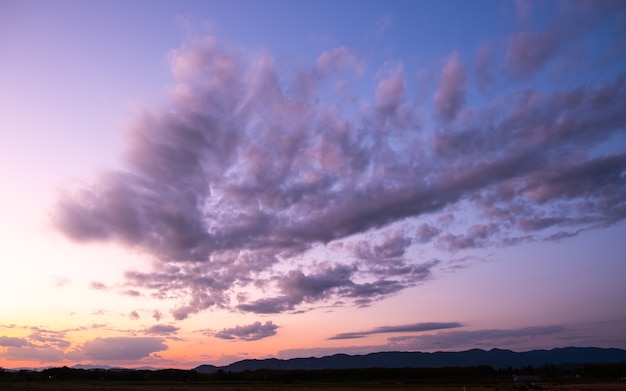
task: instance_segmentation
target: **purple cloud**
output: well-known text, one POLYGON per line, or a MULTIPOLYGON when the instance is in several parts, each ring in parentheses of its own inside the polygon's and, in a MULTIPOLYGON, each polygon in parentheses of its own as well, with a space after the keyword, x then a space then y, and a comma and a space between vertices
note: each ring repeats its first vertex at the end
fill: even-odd
POLYGON ((55 348, 64 349, 70 346, 71 343, 69 341, 66 337, 67 330, 63 330, 59 331, 44 329, 39 327, 30 327, 31 333, 28 337, 29 341, 47 346, 51 346, 55 348))
POLYGON ((540 326, 517 329, 491 329, 467 331, 449 331, 432 334, 427 334, 416 336, 401 336, 389 338, 389 343, 399 349, 414 350, 449 349, 462 347, 483 348, 504 347, 520 345, 520 341, 525 340, 537 339, 550 336, 557 336, 564 333, 568 330, 562 326, 540 326))
POLYGON ((179 329, 178 327, 172 325, 158 324, 152 326, 145 330, 145 333, 149 335, 169 335, 176 334, 179 329))
POLYGON ((131 289, 123 291, 120 293, 127 296, 136 297, 141 296, 141 293, 138 291, 131 289))
POLYGON ((531 75, 543 66, 546 62, 556 51, 560 42, 555 30, 549 30, 539 33, 533 33, 524 31, 513 35, 510 39, 506 60, 506 66, 514 72, 521 75, 526 76, 531 75))
POLYGON ((76 360, 115 361, 127 361, 140 360, 144 358, 149 357, 151 353, 162 351, 167 349, 163 339, 156 337, 111 337, 109 338, 97 338, 86 342, 82 345, 67 354, 68 358, 76 360))
POLYGON ((54 347, 33 345, 31 346, 20 346, 22 347, 9 346, 3 354, 3 358, 13 361, 31 361, 43 363, 50 362, 58 362, 64 359, 65 355, 63 351, 54 347))
POLYGON ((349 339, 362 338, 373 334, 396 333, 401 333, 418 332, 429 331, 462 327, 463 325, 457 322, 427 322, 423 323, 420 323, 396 326, 384 326, 365 331, 342 333, 330 337, 329 339, 349 339))
POLYGON ((392 69, 387 71, 389 74, 384 75, 377 85, 375 93, 376 101, 376 105, 379 111, 385 116, 391 116, 396 114, 399 108, 404 102, 406 85, 404 73, 401 66, 397 66, 392 69))
MULTIPOLYGON (((507 58, 507 66, 521 77, 497 95, 470 101, 472 80, 455 51, 444 64, 438 86, 428 94, 435 99, 420 107, 410 101, 413 70, 400 63, 388 63, 372 74, 370 92, 357 99, 349 94, 329 94, 342 71, 359 75, 366 66, 348 47, 324 51, 312 65, 290 72, 266 53, 255 57, 221 45, 214 37, 196 39, 169 54, 175 83, 168 96, 167 109, 140 112, 129 130, 123 170, 106 170, 89 185, 61 195, 52 213, 55 226, 75 242, 111 241, 147 254, 155 260, 151 268, 126 271, 127 295, 142 291, 146 296, 176 302, 171 315, 178 321, 205 309, 220 308, 257 313, 274 313, 305 310, 319 303, 367 305, 428 280, 443 263, 415 255, 425 247, 451 254, 474 248, 513 245, 526 241, 555 240, 621 222, 626 216, 626 160, 623 147, 626 88, 624 72, 608 72, 592 84, 576 80, 561 89, 547 90, 523 83, 549 60, 565 35, 584 43, 585 28, 574 33, 556 22, 544 33, 514 34, 505 53, 496 54, 497 44, 490 48, 481 66, 488 71, 492 58, 507 58), (524 52, 534 39, 539 42, 538 52, 524 52), (471 214, 471 226, 455 215, 471 214)), ((367 81, 346 78, 341 80, 349 92, 353 83, 362 90, 367 81)), ((603 13, 586 25, 611 16, 603 13)), ((91 288, 102 289, 107 286, 94 281, 91 288)))
POLYGON ((315 69, 319 74, 326 75, 335 70, 352 70, 358 73, 363 72, 361 61, 359 59, 353 52, 344 46, 343 46, 324 52, 318 57, 316 64, 315 69))
POLYGON ((453 53, 448 59, 443 67, 439 87, 434 96, 434 103, 437 114, 442 119, 448 121, 454 119, 456 115, 465 102, 465 88, 466 78, 463 66, 459 60, 457 53, 453 53))
POLYGON ((270 321, 263 323, 257 321, 251 324, 243 326, 237 326, 233 328, 224 329, 214 334, 214 337, 222 339, 231 340, 237 339, 247 341, 253 341, 258 340, 272 336, 276 334, 276 329, 279 327, 270 321))
POLYGON ((29 345, 29 343, 27 339, 14 337, 0 336, 0 346, 9 347, 21 347, 29 345))

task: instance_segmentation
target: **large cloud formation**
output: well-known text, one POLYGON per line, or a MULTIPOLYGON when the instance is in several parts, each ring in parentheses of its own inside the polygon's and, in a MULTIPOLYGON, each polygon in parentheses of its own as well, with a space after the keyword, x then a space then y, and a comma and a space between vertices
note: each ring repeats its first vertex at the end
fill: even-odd
MULTIPOLYGON (((344 46, 322 53, 314 65, 288 73, 267 53, 255 54, 221 44, 213 37, 195 38, 169 55, 176 82, 164 107, 139 113, 129 132, 124 169, 105 171, 92 183, 62 195, 53 212, 56 227, 75 241, 113 241, 153 256, 153 269, 126 273, 128 284, 151 292, 156 297, 180 302, 171 312, 177 320, 208 308, 231 308, 260 314, 302 310, 320 301, 365 305, 427 280, 441 261, 413 256, 416 247, 427 246, 446 252, 540 240, 560 240, 585 230, 613 225, 626 217, 626 160, 624 136, 626 131, 626 73, 612 62, 594 82, 577 81, 575 69, 565 87, 548 90, 533 82, 547 61, 558 63, 562 39, 583 41, 599 22, 612 22, 611 13, 579 13, 579 29, 566 30, 558 18, 546 30, 513 33, 501 64, 496 54, 481 57, 481 67, 474 75, 459 52, 445 53, 431 101, 419 104, 411 101, 414 71, 399 63, 387 64, 374 76, 373 102, 351 93, 353 84, 365 85, 365 61, 344 46), (492 70, 490 83, 506 92, 480 100, 471 100, 468 88, 484 79, 484 69, 492 70), (528 47, 541 42, 540 50, 529 52, 528 47)), ((581 67, 599 64, 597 58, 625 63, 612 42, 590 52, 581 67)))

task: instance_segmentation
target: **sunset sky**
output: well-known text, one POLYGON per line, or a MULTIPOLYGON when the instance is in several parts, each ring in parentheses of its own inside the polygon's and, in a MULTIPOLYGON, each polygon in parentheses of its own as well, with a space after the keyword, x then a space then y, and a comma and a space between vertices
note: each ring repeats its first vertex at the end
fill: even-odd
POLYGON ((285 358, 395 350, 426 351, 504 348, 519 351, 571 346, 626 347, 626 2, 620 1, 59 1, 0 0, 0 261, 0 367, 25 368, 81 364, 191 368, 201 364, 223 365, 246 358, 285 358))

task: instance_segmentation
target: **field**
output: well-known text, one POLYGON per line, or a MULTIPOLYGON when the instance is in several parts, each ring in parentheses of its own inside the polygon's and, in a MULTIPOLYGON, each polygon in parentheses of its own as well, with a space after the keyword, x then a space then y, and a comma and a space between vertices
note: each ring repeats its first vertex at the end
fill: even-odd
POLYGON ((350 385, 344 383, 338 384, 324 383, 280 384, 253 384, 231 383, 217 384, 213 382, 209 383, 160 383, 138 382, 129 383, 103 382, 52 382, 0 382, 0 390, 5 391, 198 391, 202 390, 213 391, 341 391, 355 391, 359 390, 380 391, 412 390, 431 391, 493 391, 497 390, 506 391, 533 389, 559 391, 579 391, 626 390, 626 382, 581 384, 583 383, 561 384, 542 383, 529 388, 523 385, 510 383, 502 384, 482 384, 478 385, 440 384, 433 385, 425 384, 399 384, 362 383, 350 385))

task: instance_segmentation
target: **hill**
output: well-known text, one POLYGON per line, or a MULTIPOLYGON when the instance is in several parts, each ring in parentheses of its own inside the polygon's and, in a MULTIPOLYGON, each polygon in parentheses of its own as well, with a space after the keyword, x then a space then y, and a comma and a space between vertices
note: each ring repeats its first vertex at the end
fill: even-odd
POLYGON ((388 368, 425 367, 429 368, 444 367, 465 367, 483 365, 487 365, 497 369, 509 367, 517 368, 529 365, 535 367, 548 364, 557 365, 569 364, 604 363, 619 363, 626 362, 626 350, 610 348, 588 348, 569 347, 547 350, 535 350, 524 352, 517 352, 499 349, 492 349, 488 351, 477 349, 458 352, 436 352, 432 353, 414 352, 382 352, 359 355, 338 354, 319 358, 314 357, 289 359, 285 360, 273 358, 269 359, 248 359, 236 362, 226 366, 201 365, 193 369, 199 373, 214 373, 220 370, 227 372, 239 372, 248 370, 252 371, 261 369, 282 370, 312 370, 331 369, 388 368))

